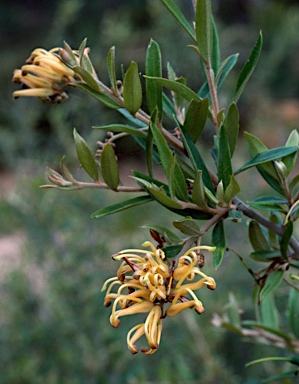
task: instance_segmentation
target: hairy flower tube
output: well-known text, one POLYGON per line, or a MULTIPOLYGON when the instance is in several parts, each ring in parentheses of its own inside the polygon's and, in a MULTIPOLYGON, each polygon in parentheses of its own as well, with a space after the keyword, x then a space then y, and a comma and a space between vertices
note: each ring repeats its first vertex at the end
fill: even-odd
POLYGON ((26 60, 26 64, 20 69, 15 69, 13 76, 13 82, 21 84, 23 89, 13 92, 13 97, 16 98, 24 96, 29 96, 36 97, 47 103, 57 103, 68 97, 65 91, 69 84, 79 79, 73 70, 64 64, 59 57, 60 48, 54 48, 49 51, 41 48, 37 48, 31 53, 30 57, 26 60))
POLYGON ((198 266, 198 257, 196 251, 205 250, 211 252, 215 251, 215 247, 205 246, 196 246, 190 249, 175 262, 167 259, 163 251, 156 248, 151 242, 145 242, 142 246, 151 248, 150 250, 138 249, 127 249, 113 255, 113 260, 122 261, 115 277, 110 278, 104 283, 102 291, 106 291, 104 302, 105 307, 112 305, 112 310, 110 318, 110 322, 113 327, 118 327, 120 323, 120 317, 141 313, 148 313, 145 322, 136 325, 127 333, 127 345, 132 354, 139 352, 135 342, 145 335, 148 345, 140 348, 141 352, 148 354, 153 354, 159 346, 162 332, 162 319, 175 316, 187 308, 194 309, 199 315, 205 311, 203 305, 194 292, 205 286, 213 291, 217 287, 214 279, 204 274, 198 266))

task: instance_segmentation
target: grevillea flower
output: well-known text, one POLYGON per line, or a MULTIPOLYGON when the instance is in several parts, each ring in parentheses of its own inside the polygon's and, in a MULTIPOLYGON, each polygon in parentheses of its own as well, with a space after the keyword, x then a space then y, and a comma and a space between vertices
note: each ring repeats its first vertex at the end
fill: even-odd
POLYGON ((54 48, 49 51, 41 48, 37 48, 31 53, 30 57, 26 60, 26 64, 20 69, 15 69, 13 76, 13 81, 22 85, 23 89, 13 92, 13 97, 16 98, 26 96, 38 97, 44 102, 51 103, 60 102, 67 97, 65 90, 70 84, 79 78, 72 69, 65 65, 61 60, 59 56, 60 48, 54 48))
POLYGON ((199 314, 204 312, 203 304, 193 292, 205 286, 213 291, 217 287, 214 279, 204 274, 198 266, 198 257, 196 251, 201 250, 214 251, 216 247, 204 246, 197 246, 190 249, 176 262, 170 262, 165 256, 164 252, 160 249, 155 248, 153 244, 147 241, 143 245, 151 250, 137 249, 127 249, 113 255, 113 260, 122 261, 115 277, 110 278, 104 283, 102 291, 107 290, 104 301, 106 307, 110 306, 113 302, 110 322, 113 327, 119 327, 121 317, 138 313, 148 313, 145 322, 136 325, 128 332, 127 339, 128 348, 134 354, 139 352, 135 342, 145 335, 148 345, 139 349, 146 354, 153 354, 157 349, 160 343, 162 328, 162 319, 176 315, 187 308, 194 309, 199 314))

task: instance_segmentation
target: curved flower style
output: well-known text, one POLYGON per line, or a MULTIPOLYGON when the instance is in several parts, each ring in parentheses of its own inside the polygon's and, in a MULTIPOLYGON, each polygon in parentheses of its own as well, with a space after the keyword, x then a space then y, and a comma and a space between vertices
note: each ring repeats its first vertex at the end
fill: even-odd
POLYGON ((204 307, 193 291, 205 287, 214 290, 216 286, 215 280, 202 272, 198 266, 197 250, 206 250, 212 253, 216 247, 204 246, 197 246, 190 249, 175 263, 168 260, 162 250, 155 248, 153 244, 146 241, 143 245, 151 250, 127 249, 113 255, 113 260, 123 260, 117 272, 117 276, 110 278, 104 283, 102 291, 107 290, 104 301, 106 307, 110 306, 113 299, 112 312, 110 318, 110 322, 113 327, 118 327, 120 323, 119 317, 140 313, 148 313, 146 321, 135 326, 128 332, 127 339, 128 347, 133 354, 139 352, 135 342, 145 334, 149 347, 141 347, 141 352, 152 355, 157 349, 160 343, 162 328, 162 320, 168 316, 173 317, 185 309, 193 307, 198 314, 204 313, 204 307), (118 286, 116 292, 111 291, 118 286))
POLYGON ((26 64, 20 69, 15 69, 13 76, 13 81, 22 84, 24 89, 18 90, 13 93, 14 98, 25 96, 39 97, 43 102, 52 103, 58 103, 67 98, 67 94, 64 91, 69 84, 75 81, 78 77, 73 70, 64 64, 58 56, 61 48, 54 48, 49 51, 41 48, 37 48, 31 53, 30 57, 26 60, 26 64))

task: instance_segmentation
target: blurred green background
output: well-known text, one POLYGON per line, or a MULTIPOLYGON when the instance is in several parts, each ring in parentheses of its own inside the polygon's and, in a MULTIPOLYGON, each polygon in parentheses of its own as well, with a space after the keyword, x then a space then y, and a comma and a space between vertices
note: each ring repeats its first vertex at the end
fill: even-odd
MULTIPOLYGON (((252 359, 284 352, 272 347, 241 343, 238 336, 220 331, 210 324, 213 313, 223 313, 231 290, 242 303, 245 318, 252 318, 250 287, 253 281, 232 253, 227 255, 221 268, 215 272, 208 257, 205 270, 216 278, 219 288, 214 292, 199 292, 207 311, 200 317, 191 311, 165 321, 161 346, 154 356, 130 355, 125 342, 126 332, 138 321, 134 318, 123 320, 119 329, 110 328, 109 310, 103 308, 100 290, 104 280, 115 274, 117 266, 110 256, 122 248, 139 247, 150 235, 139 226, 149 223, 169 225, 179 217, 153 204, 99 220, 91 220, 88 215, 107 204, 121 200, 128 196, 103 191, 86 190, 79 192, 66 192, 39 189, 40 185, 47 183, 46 166, 58 169, 61 157, 65 154, 68 166, 82 175, 77 161, 71 133, 75 127, 95 151, 95 141, 103 138, 99 132, 91 130, 91 126, 122 121, 116 111, 107 110, 94 100, 77 90, 70 90, 69 100, 60 105, 45 105, 31 97, 13 101, 11 94, 18 87, 10 82, 13 70, 20 67, 35 47, 53 48, 66 40, 75 50, 87 36, 93 63, 101 79, 107 82, 106 57, 109 48, 115 44, 119 77, 122 63, 126 67, 131 60, 135 60, 143 72, 146 48, 151 37, 161 45, 164 67, 170 61, 178 75, 183 75, 196 91, 202 82, 198 60, 187 46, 191 42, 158 0, 75 0, 29 1, 5 0, 0 3, 1 30, 0 115, 0 384, 153 383, 205 383, 252 384, 260 382, 260 378, 279 371, 281 366, 269 364, 246 369, 243 365, 252 359)), ((265 41, 260 63, 240 103, 242 129, 258 135, 270 147, 283 144, 291 129, 298 127, 299 97, 299 1, 247 0, 213 1, 222 49, 222 59, 236 52, 240 53, 239 62, 220 95, 220 103, 225 106, 229 102, 239 71, 244 65, 261 28, 265 41)), ((141 151, 129 139, 120 142, 117 150, 124 178, 142 159, 141 151)), ((237 226, 227 228, 231 243, 247 258, 250 247, 244 244, 246 224, 237 226)), ((265 187, 253 171, 242 198, 251 199, 256 191, 265 187)), ((191 1, 177 1, 191 21, 192 15, 191 1)), ((239 151, 236 164, 246 158, 245 152, 239 151)), ((205 146, 211 139, 207 134, 205 146)))

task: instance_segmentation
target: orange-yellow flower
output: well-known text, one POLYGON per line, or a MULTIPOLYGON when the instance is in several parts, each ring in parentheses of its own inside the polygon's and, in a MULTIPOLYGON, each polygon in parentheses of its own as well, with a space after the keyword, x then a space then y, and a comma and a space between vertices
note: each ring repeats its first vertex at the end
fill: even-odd
POLYGON ((155 353, 160 343, 162 328, 162 318, 175 316, 187 308, 193 309, 199 314, 204 312, 203 304, 193 292, 205 286, 212 290, 216 288, 215 280, 202 272, 198 266, 196 250, 206 250, 212 253, 216 247, 202 246, 197 246, 190 249, 175 263, 168 260, 161 249, 156 249, 152 243, 146 241, 143 245, 151 250, 126 249, 113 256, 114 260, 122 261, 116 276, 107 280, 104 284, 102 291, 107 289, 104 301, 104 306, 110 306, 114 300, 110 320, 112 327, 118 327, 120 317, 139 313, 148 313, 146 321, 135 326, 128 332, 127 339, 128 348, 134 354, 138 352, 138 348, 135 343, 144 335, 149 345, 140 348, 141 352, 148 354, 155 353), (113 291, 117 286, 117 292, 113 291))

